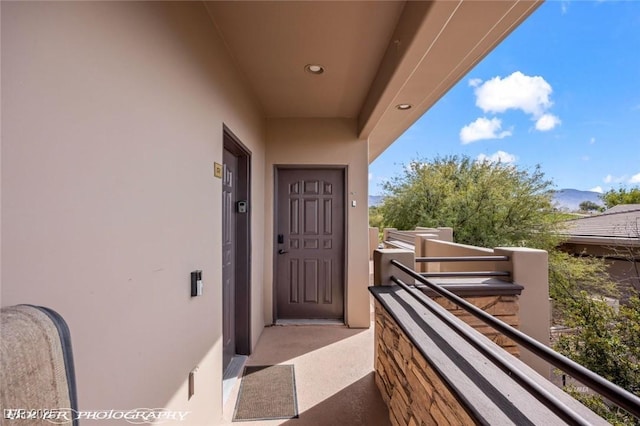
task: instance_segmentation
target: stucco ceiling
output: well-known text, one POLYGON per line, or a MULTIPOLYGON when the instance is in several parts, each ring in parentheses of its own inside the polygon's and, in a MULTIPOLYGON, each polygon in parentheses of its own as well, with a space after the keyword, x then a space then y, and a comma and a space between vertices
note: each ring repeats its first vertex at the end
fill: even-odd
POLYGON ((238 68, 259 101, 266 117, 351 117, 357 119, 359 136, 368 139, 372 161, 535 9, 542 0, 444 0, 440 1, 266 1, 262 2, 222 1, 205 2, 210 15, 238 68), (312 75, 304 70, 305 64, 322 64, 326 71, 320 75, 312 75), (395 106, 401 103, 412 104, 412 109, 400 112, 395 106))
POLYGON ((360 109, 402 10, 404 2, 326 2, 322 1, 288 2, 214 2, 208 3, 208 9, 229 49, 261 103, 267 117, 357 117, 360 109), (322 64, 326 71, 320 75, 314 75, 304 71, 305 64, 322 64))

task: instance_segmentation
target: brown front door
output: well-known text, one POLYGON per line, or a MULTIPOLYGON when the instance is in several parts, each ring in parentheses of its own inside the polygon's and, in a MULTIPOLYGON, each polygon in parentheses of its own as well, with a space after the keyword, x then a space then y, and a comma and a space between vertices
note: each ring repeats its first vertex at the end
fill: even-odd
POLYGON ((251 198, 251 154, 225 125, 223 133, 222 217, 222 326, 223 372, 236 354, 249 355, 251 351, 251 335, 250 331, 251 313, 251 207, 249 202, 251 198))
POLYGON ((223 155, 222 204, 222 250, 223 258, 222 277, 223 319, 222 323, 223 335, 223 372, 236 353, 235 332, 235 287, 236 279, 235 275, 236 263, 236 218, 235 203, 237 199, 237 176, 238 158, 224 148, 223 155))
POLYGON ((276 250, 276 319, 344 319, 344 307, 345 217, 344 170, 315 168, 290 169, 280 168, 277 173, 276 250))

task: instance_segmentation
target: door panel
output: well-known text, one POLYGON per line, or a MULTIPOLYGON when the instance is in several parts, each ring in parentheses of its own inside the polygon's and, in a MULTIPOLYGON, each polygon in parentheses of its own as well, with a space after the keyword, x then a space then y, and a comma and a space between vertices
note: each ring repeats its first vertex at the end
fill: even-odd
POLYGON ((302 319, 311 318, 340 319, 344 317, 344 171, 340 169, 278 169, 277 232, 281 237, 282 243, 277 244, 276 279, 276 313, 278 319, 302 319))
POLYGON ((223 281, 223 371, 236 353, 235 332, 235 279, 236 243, 235 239, 236 233, 236 214, 235 207, 237 187, 237 176, 238 158, 225 149, 223 155, 222 207, 222 225, 223 281))

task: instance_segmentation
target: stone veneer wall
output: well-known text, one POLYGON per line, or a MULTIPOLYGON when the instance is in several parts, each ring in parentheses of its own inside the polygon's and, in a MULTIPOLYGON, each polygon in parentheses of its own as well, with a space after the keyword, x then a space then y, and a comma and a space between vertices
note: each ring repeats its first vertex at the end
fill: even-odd
MULTIPOLYGON (((465 300, 495 317, 500 320, 516 328, 519 328, 519 313, 518 296, 512 295, 496 295, 492 296, 464 297, 465 300)), ((463 309, 444 298, 439 296, 431 296, 432 299, 449 311, 513 355, 519 357, 519 348, 513 341, 463 309)))
POLYGON ((375 359, 376 383, 389 410, 392 425, 407 425, 411 426, 430 425, 471 425, 476 424, 436 372, 415 347, 380 303, 375 301, 375 334, 376 354, 375 359))
MULTIPOLYGON (((375 298, 375 382, 389 410, 389 417, 392 425, 413 426, 434 425, 438 426, 488 424, 521 424, 550 425, 574 423, 570 421, 513 378, 514 370, 526 376, 549 394, 549 398, 563 405, 581 419, 580 424, 607 425, 606 421, 577 401, 518 359, 507 356, 503 360, 510 366, 505 370, 494 364, 479 350, 441 321, 439 314, 422 306, 405 291, 396 291, 391 287, 373 287, 371 291, 375 298)), ((498 346, 483 339, 495 351, 501 350, 498 346)), ((455 321, 470 331, 470 327, 455 321)), ((478 332, 472 332, 477 337, 482 338, 478 332)))

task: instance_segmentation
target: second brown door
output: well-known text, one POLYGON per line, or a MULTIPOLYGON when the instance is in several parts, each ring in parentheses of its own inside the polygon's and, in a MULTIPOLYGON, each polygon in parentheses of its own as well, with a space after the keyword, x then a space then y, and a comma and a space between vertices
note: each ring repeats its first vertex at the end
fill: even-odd
POLYGON ((281 168, 277 172, 276 251, 276 318, 281 319, 344 319, 344 264, 345 260, 344 221, 345 215, 344 170, 316 168, 290 169, 281 168))

